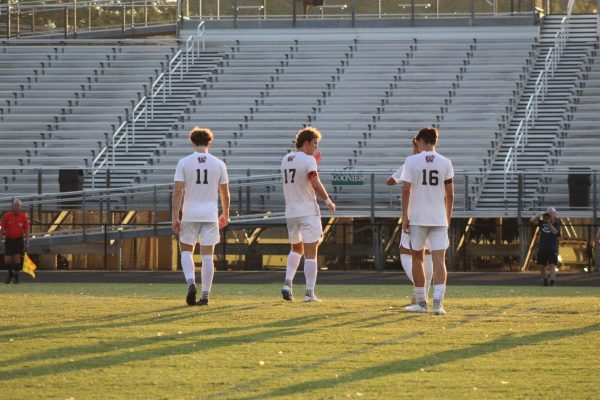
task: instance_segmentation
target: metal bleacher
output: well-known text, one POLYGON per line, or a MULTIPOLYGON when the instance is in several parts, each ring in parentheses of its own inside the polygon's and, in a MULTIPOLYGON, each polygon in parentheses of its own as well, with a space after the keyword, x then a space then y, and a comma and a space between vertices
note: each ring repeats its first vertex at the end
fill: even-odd
MULTIPOLYGON (((439 151, 451 157, 457 170, 484 170, 490 158, 490 150, 502 124, 508 117, 508 106, 517 100, 518 88, 527 77, 523 72, 531 53, 537 30, 531 27, 486 29, 471 28, 413 31, 401 30, 340 29, 331 35, 324 36, 312 30, 265 32, 237 31, 235 35, 222 31, 206 32, 207 47, 224 52, 224 59, 194 101, 159 155, 141 177, 140 182, 147 184, 171 182, 175 162, 190 151, 186 133, 195 125, 211 127, 216 135, 212 152, 226 161, 233 175, 246 175, 249 169, 254 174, 277 171, 282 155, 289 149, 295 132, 304 125, 314 125, 325 135, 320 147, 323 155, 321 167, 330 170, 396 169, 410 153, 410 139, 421 127, 434 124, 440 128, 441 136, 439 151)), ((390 194, 383 181, 376 186, 377 193, 390 194)), ((464 187, 457 188, 457 201, 464 201, 464 187)), ((333 187, 343 197, 344 187, 333 187)))
MULTIPOLYGON (((0 80, 0 133, 3 145, 0 151, 0 159, 4 174, 4 191, 13 193, 37 191, 37 175, 33 169, 87 168, 94 157, 107 143, 115 125, 126 117, 126 109, 144 93, 144 86, 161 71, 161 66, 176 49, 175 44, 149 45, 104 44, 61 44, 50 41, 44 45, 5 43, 0 50, 0 66, 2 73, 0 80)), ((57 179, 54 174, 47 179, 57 179)))

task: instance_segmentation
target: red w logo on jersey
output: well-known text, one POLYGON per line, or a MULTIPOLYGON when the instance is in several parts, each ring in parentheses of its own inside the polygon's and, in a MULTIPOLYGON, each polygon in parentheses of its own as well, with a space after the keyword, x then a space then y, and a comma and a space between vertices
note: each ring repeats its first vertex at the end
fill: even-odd
POLYGON ((206 162, 206 157, 198 157, 198 162, 201 164, 206 162))
POLYGON ((288 156, 287 160, 288 162, 292 162, 295 157, 294 155, 289 155, 291 156, 288 156))
POLYGON ((435 156, 433 155, 427 155, 425 158, 427 163, 432 163, 434 160, 435 156))

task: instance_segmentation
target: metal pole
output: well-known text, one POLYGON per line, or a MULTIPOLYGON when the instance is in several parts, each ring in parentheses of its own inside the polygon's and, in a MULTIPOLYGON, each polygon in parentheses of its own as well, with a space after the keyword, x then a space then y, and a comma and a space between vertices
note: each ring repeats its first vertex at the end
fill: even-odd
POLYGON ((592 185, 593 215, 593 219, 592 223, 594 227, 592 235, 594 239, 595 245, 595 270, 600 272, 600 245, 595 240, 595 235, 598 230, 598 179, 599 171, 595 171, 592 176, 592 185))
POLYGON ((474 25, 475 13, 475 0, 471 0, 471 15, 470 24, 471 26, 474 25))
POLYGON ((158 201, 157 196, 157 188, 155 184, 153 187, 153 221, 154 235, 157 235, 157 211, 158 213, 157 204, 158 201))
POLYGON ((11 8, 10 3, 7 2, 6 15, 6 38, 9 39, 11 38, 11 16, 10 18, 11 12, 11 8))
POLYGON ((76 36, 78 27, 77 26, 77 4, 76 0, 73 0, 73 32, 76 36))
POLYGON ((86 214, 86 207, 85 192, 82 192, 81 199, 82 197, 82 234, 84 241, 86 240, 87 232, 86 225, 87 221, 86 214))
POLYGON ((32 8, 31 11, 31 33, 33 34, 35 31, 35 8, 32 8))
POLYGON ((411 26, 414 27, 415 25, 415 0, 411 0, 411 26))
POLYGON ((370 187, 371 191, 371 216, 372 238, 372 249, 375 261, 375 268, 378 272, 382 269, 381 254, 379 247, 380 247, 379 234, 379 226, 375 222, 375 177, 374 173, 371 173, 371 183, 370 187))
POLYGON ((297 9, 296 0, 293 0, 292 3, 292 25, 295 29, 297 22, 297 9))
POLYGON ((17 38, 20 38, 20 7, 18 2, 16 5, 17 7, 16 14, 16 34, 17 38))
POLYGON ((233 14, 234 12, 233 18, 234 16, 233 22, 234 28, 237 28, 238 10, 238 0, 234 0, 233 5, 233 14))
POLYGON ((356 0, 352 0, 351 7, 351 18, 352 22, 351 24, 354 29, 355 25, 355 16, 356 0))
MULTIPOLYGON (((125 29, 126 19, 125 5, 123 4, 121 8, 122 17, 121 20, 121 36, 124 36, 125 29)), ((178 3, 179 5, 179 2, 178 3)))
POLYGON ((525 232, 523 224, 522 215, 523 204, 522 200, 523 194, 523 175, 520 173, 518 173, 518 189, 517 208, 518 228, 520 241, 519 246, 519 255, 520 259, 519 263, 522 267, 526 257, 525 236, 525 232))
POLYGON ((465 196, 464 201, 464 208, 465 210, 469 210, 470 209, 469 204, 469 176, 465 174, 465 178, 464 195, 465 196))
POLYGON ((68 18, 68 8, 66 5, 64 8, 64 38, 67 38, 68 36, 68 25, 69 27, 68 18))
POLYGON ((203 19, 202 18, 202 0, 199 0, 199 12, 198 10, 199 20, 203 19))

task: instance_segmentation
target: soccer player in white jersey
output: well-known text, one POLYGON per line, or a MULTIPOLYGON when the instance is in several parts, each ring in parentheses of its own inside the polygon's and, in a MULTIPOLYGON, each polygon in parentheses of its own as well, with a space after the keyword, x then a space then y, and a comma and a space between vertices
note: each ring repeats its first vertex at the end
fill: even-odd
POLYGON ((405 307, 408 312, 428 312, 428 307, 425 289, 425 280, 423 263, 425 242, 429 239, 433 262, 434 303, 433 310, 435 314, 442 315, 446 313, 443 304, 446 287, 447 273, 445 263, 445 253, 449 244, 448 235, 448 229, 452 215, 454 196, 454 188, 453 183, 454 173, 451 161, 434 151, 438 140, 438 130, 432 126, 420 130, 415 139, 421 153, 407 157, 400 178, 404 183, 402 198, 403 218, 403 232, 410 234, 412 249, 412 268, 415 287, 414 289, 416 304, 405 307))
POLYGON ((283 298, 288 301, 294 301, 292 289, 293 281, 303 253, 305 257, 304 266, 304 272, 306 280, 306 288, 304 302, 320 302, 315 293, 315 289, 317 274, 317 253, 319 241, 323 233, 321 222, 321 217, 316 195, 322 198, 330 211, 334 213, 336 208, 320 180, 317 169, 317 159, 321 159, 317 148, 322 135, 316 128, 308 127, 302 129, 297 133, 295 141, 296 151, 286 154, 282 160, 281 169, 286 207, 285 212, 288 233, 291 243, 291 250, 288 256, 287 262, 285 282, 281 291, 283 298))
MULTIPOLYGON (((407 276, 414 285, 412 269, 412 247, 409 234, 402 231, 401 235, 399 252, 402 266, 407 276)), ((429 249, 429 243, 426 244, 424 259, 425 286, 426 290, 426 298, 429 298, 429 294, 433 273, 433 265, 431 253, 429 249)), ((387 185, 392 186, 401 182, 400 176, 401 177, 403 166, 402 166, 386 181, 387 185)), ((416 137, 413 137, 412 142, 412 151, 413 155, 418 154, 419 150, 416 141, 416 137)), ((411 304, 415 304, 416 300, 414 294, 411 297, 411 304)))
POLYGON ((174 233, 179 235, 182 267, 188 287, 188 293, 186 299, 188 305, 208 305, 214 273, 214 264, 213 257, 215 245, 220 241, 219 229, 225 227, 229 221, 230 196, 228 184, 228 174, 225 164, 216 157, 207 152, 213 140, 213 134, 210 129, 194 127, 188 136, 194 150, 192 154, 180 160, 177 165, 174 179, 175 183, 172 198, 172 229, 174 233), (197 293, 193 255, 195 245, 199 240, 200 246, 200 252, 202 261, 201 276, 202 291, 200 299, 196 302, 197 293), (222 212, 218 217, 218 203, 220 193, 222 212))

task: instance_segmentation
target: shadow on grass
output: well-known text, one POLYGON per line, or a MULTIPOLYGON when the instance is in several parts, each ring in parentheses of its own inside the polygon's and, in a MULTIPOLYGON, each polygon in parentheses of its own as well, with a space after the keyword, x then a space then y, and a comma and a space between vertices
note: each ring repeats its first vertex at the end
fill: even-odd
POLYGON ((255 308, 255 306, 248 305, 232 306, 221 306, 217 308, 209 309, 182 305, 149 311, 125 313, 94 319, 92 324, 75 325, 73 324, 89 321, 92 319, 81 319, 61 325, 49 327, 41 324, 36 325, 35 328, 43 327, 45 328, 30 330, 32 327, 25 327, 15 331, 0 334, 0 339, 8 339, 16 336, 31 339, 56 334, 64 335, 75 334, 85 331, 100 329, 129 327, 171 322, 173 321, 186 319, 236 310, 241 311, 255 308), (121 319, 132 318, 146 315, 155 315, 151 318, 133 321, 127 320, 120 322, 113 322, 121 319), (174 311, 181 311, 176 314, 169 314, 174 311), (156 315, 162 313, 170 313, 163 315, 156 315))
MULTIPOLYGON (((275 321, 263 324, 217 329, 207 329, 180 334, 148 337, 137 339, 117 341, 111 341, 105 344, 97 344, 63 347, 5 361, 6 367, 11 363, 29 362, 91 356, 95 357, 74 362, 64 362, 49 365, 19 368, 3 372, 0 376, 0 381, 22 376, 34 377, 47 375, 60 374, 77 370, 82 370, 105 367, 125 363, 196 352, 204 350, 241 344, 249 342, 259 342, 283 336, 311 332, 315 329, 298 329, 297 326, 304 326, 325 319, 322 315, 315 315, 275 321), (262 331, 244 335, 205 339, 205 336, 224 333, 236 333, 251 330, 276 328, 271 331, 262 331), (125 351, 130 349, 159 344, 170 344, 157 349, 141 350, 113 355, 108 355, 104 353, 118 350, 125 351), (188 340, 197 340, 194 348, 188 340), (186 343, 173 345, 174 341, 185 341, 186 343)), ((342 316, 349 313, 338 313, 329 315, 342 316)))
POLYGON ((580 328, 576 328, 548 331, 520 337, 510 336, 504 336, 488 342, 458 349, 445 351, 413 359, 394 361, 377 365, 372 367, 362 368, 353 372, 336 378, 307 381, 269 392, 254 396, 242 397, 243 400, 256 400, 274 397, 286 397, 300 394, 307 395, 307 392, 339 386, 341 387, 345 384, 387 376, 418 371, 426 364, 429 368, 438 365, 473 358, 509 349, 536 344, 542 341, 556 340, 600 331, 600 322, 580 328))

